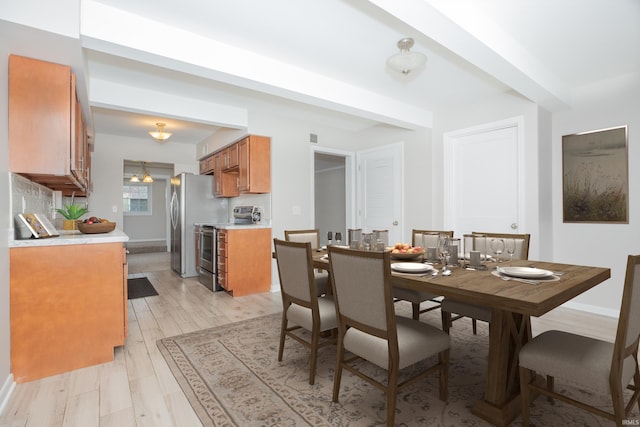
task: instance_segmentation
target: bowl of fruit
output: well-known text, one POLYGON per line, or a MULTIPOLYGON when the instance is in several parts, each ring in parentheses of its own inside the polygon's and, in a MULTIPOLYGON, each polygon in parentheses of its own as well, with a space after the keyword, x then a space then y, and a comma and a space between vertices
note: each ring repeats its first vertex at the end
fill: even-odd
POLYGON ((116 226, 116 223, 103 218, 93 216, 89 218, 81 221, 77 221, 77 227, 82 233, 87 234, 97 234, 110 232, 114 230, 116 226))
POLYGON ((425 252, 424 248, 417 246, 411 246, 410 244, 400 243, 396 243, 395 245, 387 248, 390 253, 390 257, 393 259, 413 259, 422 256, 425 252))

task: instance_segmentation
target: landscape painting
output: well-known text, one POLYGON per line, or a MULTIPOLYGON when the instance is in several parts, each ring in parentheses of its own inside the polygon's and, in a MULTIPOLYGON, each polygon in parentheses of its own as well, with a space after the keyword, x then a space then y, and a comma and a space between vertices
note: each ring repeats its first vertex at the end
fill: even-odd
POLYGON ((562 136, 563 164, 563 214, 564 222, 620 223, 628 223, 628 169, 627 126, 562 136))

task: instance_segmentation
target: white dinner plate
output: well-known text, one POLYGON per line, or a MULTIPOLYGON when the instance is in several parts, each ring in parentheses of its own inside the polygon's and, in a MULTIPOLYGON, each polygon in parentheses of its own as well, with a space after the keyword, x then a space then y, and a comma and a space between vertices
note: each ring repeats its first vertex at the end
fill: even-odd
POLYGON ((419 263, 402 262, 398 263, 391 263, 391 269, 398 272, 409 273, 421 273, 426 272, 434 268, 430 265, 419 263))
POLYGON ((530 267, 498 267, 497 271, 502 274, 513 277, 530 279, 534 279, 547 278, 553 276, 553 272, 548 270, 541 269, 530 267))
POLYGON ((329 258, 328 254, 325 254, 321 256, 321 259, 324 260, 328 260, 329 258))

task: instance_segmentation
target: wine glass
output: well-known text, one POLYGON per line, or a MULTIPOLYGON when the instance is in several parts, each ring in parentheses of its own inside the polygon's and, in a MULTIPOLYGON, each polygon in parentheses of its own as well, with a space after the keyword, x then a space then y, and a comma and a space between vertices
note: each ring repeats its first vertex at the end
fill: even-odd
POLYGON ((516 247, 516 243, 514 238, 509 238, 505 239, 505 249, 509 255, 510 257, 510 264, 512 263, 514 252, 515 254, 516 247))
POLYGON ((327 236, 327 244, 328 246, 332 244, 333 237, 333 233, 330 231, 328 231, 327 236))
POLYGON ((500 256, 504 250, 505 246, 505 243, 503 239, 492 239, 490 243, 490 246, 492 250, 496 255, 498 263, 502 262, 500 258, 500 256))
POLYGON ((440 253, 442 257, 442 265, 446 267, 447 265, 448 258, 450 246, 450 240, 448 236, 443 234, 439 236, 438 242, 438 246, 440 253))

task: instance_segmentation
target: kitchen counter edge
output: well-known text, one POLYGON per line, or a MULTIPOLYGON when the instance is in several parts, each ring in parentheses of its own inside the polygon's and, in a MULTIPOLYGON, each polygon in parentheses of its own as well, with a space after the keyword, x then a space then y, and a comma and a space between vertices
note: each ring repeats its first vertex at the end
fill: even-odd
POLYGON ((60 236, 47 238, 33 239, 21 239, 19 240, 13 239, 9 241, 9 248, 35 247, 48 246, 74 245, 125 242, 130 239, 125 233, 118 229, 108 233, 94 234, 84 234, 77 230, 71 231, 59 230, 60 236))
POLYGON ((224 229, 228 230, 239 229, 258 229, 271 228, 271 224, 263 224, 265 223, 257 224, 244 224, 222 223, 196 223, 195 226, 212 226, 218 229, 224 229))

